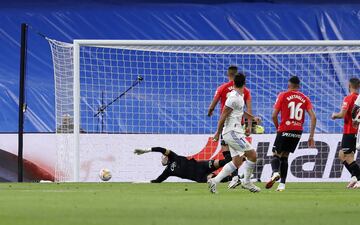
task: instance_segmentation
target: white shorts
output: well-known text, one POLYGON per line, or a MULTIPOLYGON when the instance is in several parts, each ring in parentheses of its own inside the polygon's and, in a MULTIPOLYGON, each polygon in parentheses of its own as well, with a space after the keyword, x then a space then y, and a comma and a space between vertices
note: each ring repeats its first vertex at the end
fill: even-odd
POLYGON ((247 151, 254 150, 254 149, 251 144, 247 141, 245 136, 244 134, 232 131, 231 131, 222 136, 225 142, 229 147, 231 157, 233 157, 237 155, 242 156, 246 150, 247 151))

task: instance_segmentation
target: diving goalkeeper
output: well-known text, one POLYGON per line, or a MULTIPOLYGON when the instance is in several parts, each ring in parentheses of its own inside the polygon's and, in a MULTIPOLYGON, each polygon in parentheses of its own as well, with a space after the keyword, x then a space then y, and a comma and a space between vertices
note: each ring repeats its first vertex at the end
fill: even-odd
POLYGON ((151 152, 158 152, 163 154, 161 162, 163 166, 167 166, 163 172, 159 177, 154 180, 149 181, 152 183, 160 183, 166 180, 168 177, 173 176, 178 177, 183 179, 187 179, 201 183, 205 183, 209 179, 214 176, 213 172, 222 167, 226 164, 232 160, 229 151, 223 152, 224 158, 223 160, 209 160, 197 161, 194 159, 189 159, 186 157, 178 155, 172 151, 161 147, 153 147, 149 149, 135 149, 134 153, 138 155, 151 152))

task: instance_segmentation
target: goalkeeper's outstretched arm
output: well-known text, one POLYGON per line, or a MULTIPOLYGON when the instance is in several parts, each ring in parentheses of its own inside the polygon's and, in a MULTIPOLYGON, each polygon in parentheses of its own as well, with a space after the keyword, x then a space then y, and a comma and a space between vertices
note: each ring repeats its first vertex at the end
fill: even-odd
POLYGON ((154 152, 158 152, 163 154, 164 155, 170 157, 168 158, 172 158, 176 156, 176 152, 175 154, 173 151, 160 147, 151 147, 153 148, 145 149, 136 149, 134 150, 134 154, 140 155, 145 153, 154 152))
POLYGON ((154 180, 149 181, 152 183, 160 183, 164 181, 170 176, 169 173, 168 168, 166 168, 160 176, 154 180))

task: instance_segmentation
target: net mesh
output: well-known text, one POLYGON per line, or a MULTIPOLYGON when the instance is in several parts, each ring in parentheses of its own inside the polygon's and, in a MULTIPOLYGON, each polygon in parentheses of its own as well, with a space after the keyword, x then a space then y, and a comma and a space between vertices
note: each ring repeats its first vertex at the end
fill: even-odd
MULTIPOLYGON (((123 145, 118 140, 114 142, 114 134, 208 135, 214 133, 220 113, 218 108, 211 119, 206 116, 208 107, 218 86, 227 81, 226 70, 229 65, 235 65, 247 75, 247 86, 251 91, 252 97, 253 113, 261 117, 263 121, 262 125, 265 129, 265 133, 270 134, 276 132, 271 120, 272 108, 278 93, 287 88, 287 81, 291 75, 298 75, 302 82, 302 90, 312 101, 318 120, 316 133, 342 133, 342 120, 333 121, 329 119, 332 112, 338 111, 343 99, 348 90, 347 82, 350 77, 358 77, 359 71, 360 47, 356 46, 195 46, 158 46, 154 45, 144 46, 80 46, 80 128, 82 133, 80 141, 80 157, 82 166, 88 166, 92 163, 96 164, 96 156, 109 164, 117 162, 122 164, 122 168, 130 178, 135 173, 135 165, 128 165, 128 161, 122 157, 112 156, 107 158, 102 155, 106 149, 112 148, 109 143, 123 145), (96 133, 103 143, 93 138, 96 133), (91 151, 97 153, 86 154, 91 151), (129 87, 129 91, 123 94, 129 87)), ((74 141, 72 136, 73 130, 73 49, 71 44, 49 40, 52 50, 55 74, 56 92, 56 124, 59 141, 57 176, 60 181, 71 179, 73 150, 70 146, 74 141)), ((84 179, 96 179, 95 171, 100 165, 91 167, 95 170, 80 176, 84 179)), ((304 125, 305 132, 309 132, 309 118, 304 125)), ((312 171, 324 170, 313 165, 312 171)), ((299 173, 305 174, 302 167, 299 173)), ((342 173, 341 167, 337 172, 342 173)), ((325 157, 320 160, 329 160, 325 157)))

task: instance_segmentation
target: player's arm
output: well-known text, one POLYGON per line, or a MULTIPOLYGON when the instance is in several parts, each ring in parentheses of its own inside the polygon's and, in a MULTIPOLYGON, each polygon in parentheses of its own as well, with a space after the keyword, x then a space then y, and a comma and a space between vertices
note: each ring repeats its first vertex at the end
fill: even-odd
MULTIPOLYGON (((251 114, 252 114, 252 101, 250 92, 250 90, 247 98, 245 102, 246 108, 248 113, 251 114)), ((247 135, 251 135, 252 127, 252 118, 251 120, 248 116, 248 126, 247 126, 248 128, 246 132, 247 132, 247 135)))
POLYGON ((219 139, 219 137, 222 132, 225 121, 229 115, 230 115, 233 110, 233 109, 229 107, 226 105, 225 104, 224 109, 220 117, 218 124, 217 131, 214 137, 213 138, 214 141, 218 141, 219 139))
POLYGON ((315 132, 316 124, 317 120, 316 115, 312 108, 308 109, 307 111, 310 117, 311 122, 310 127, 310 133, 308 141, 308 144, 310 148, 314 148, 315 146, 314 136, 315 132))
POLYGON ((341 109, 341 111, 337 113, 333 113, 331 117, 333 120, 338 119, 343 119, 345 117, 347 110, 343 109, 341 109))
POLYGON ((212 116, 214 110, 220 99, 220 90, 217 90, 213 99, 210 105, 209 104, 208 113, 207 115, 210 116, 208 117, 212 116))
POLYGON ((252 122, 253 120, 257 122, 258 123, 262 122, 261 121, 261 118, 255 116, 250 113, 252 112, 248 112, 246 111, 245 110, 244 114, 247 118, 249 122, 250 119, 251 123, 252 126, 252 122))
POLYGON ((207 114, 209 117, 212 116, 214 110, 219 101, 219 98, 214 98, 211 103, 208 110, 208 114, 207 114))
POLYGON ((341 106, 341 111, 337 113, 333 113, 331 117, 333 120, 338 119, 342 119, 344 118, 346 114, 349 109, 349 106, 350 102, 349 102, 347 97, 345 97, 343 101, 342 108, 341 106))
POLYGON ((168 168, 167 167, 159 177, 155 179, 150 181, 152 183, 160 183, 164 181, 170 176, 168 168))
POLYGON ((163 154, 164 155, 170 157, 168 158, 172 158, 176 156, 176 152, 175 154, 173 151, 160 147, 151 147, 153 148, 145 149, 136 149, 134 150, 134 154, 140 155, 145 153, 154 152, 158 152, 163 154))
POLYGON ((278 116, 278 115, 280 111, 279 109, 274 109, 273 114, 272 112, 272 117, 273 123, 277 131, 279 125, 278 116))
POLYGON ((280 93, 278 96, 274 106, 274 111, 273 109, 272 117, 273 123, 276 129, 277 130, 279 126, 278 116, 281 109, 282 104, 283 100, 283 93, 280 93))

